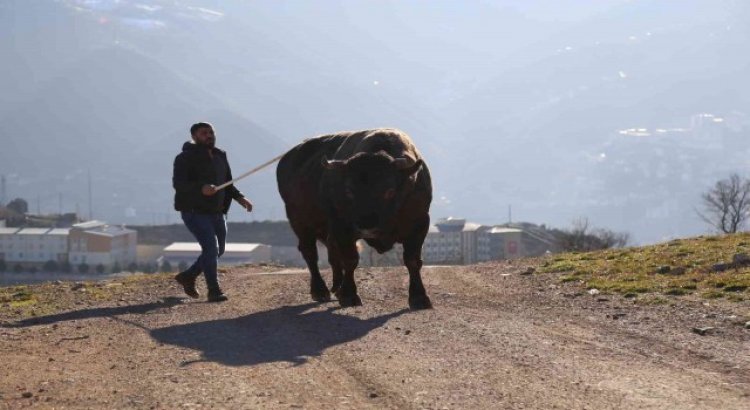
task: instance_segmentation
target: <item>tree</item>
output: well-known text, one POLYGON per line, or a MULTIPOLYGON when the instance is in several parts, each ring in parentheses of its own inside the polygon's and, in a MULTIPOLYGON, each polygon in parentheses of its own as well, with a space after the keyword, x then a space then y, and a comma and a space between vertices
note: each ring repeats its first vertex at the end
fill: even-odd
POLYGON ((7 208, 12 210, 22 215, 27 213, 28 211, 28 202, 25 200, 21 198, 16 198, 9 202, 6 206, 7 208))
POLYGON ((16 264, 14 267, 14 272, 16 273, 20 273, 24 271, 23 266, 19 264, 16 264))
POLYGON ((161 266, 161 272, 168 273, 166 272, 171 272, 173 268, 172 267, 170 262, 166 260, 164 260, 161 266))
POLYGON ((99 263, 101 264, 97 264, 95 269, 98 274, 102 274, 105 272, 106 268, 103 264, 99 263))
POLYGON ((742 228, 745 223, 750 217, 750 179, 743 179, 737 174, 732 174, 729 178, 721 180, 715 183, 714 187, 702 194, 701 198, 704 211, 696 211, 701 219, 705 222, 723 233, 735 233, 742 228))
POLYGON ((48 260, 43 266, 43 270, 46 272, 57 272, 59 269, 59 265, 56 261, 52 260, 48 260))
POLYGON ((563 251, 578 251, 582 252, 596 250, 607 249, 615 247, 622 247, 626 246, 630 238, 630 234, 623 232, 617 232, 606 229, 591 229, 589 222, 587 218, 579 218, 573 222, 573 228, 556 232, 558 247, 563 251))
POLYGON ((88 273, 89 269, 89 265, 85 263, 81 263, 78 267, 79 274, 80 273, 84 274, 88 273))
POLYGON ((136 262, 131 262, 128 266, 127 271, 133 273, 138 271, 138 266, 136 262))
POLYGON ((0 260, 0 272, 5 272, 7 269, 7 265, 5 261, 4 260, 0 260))

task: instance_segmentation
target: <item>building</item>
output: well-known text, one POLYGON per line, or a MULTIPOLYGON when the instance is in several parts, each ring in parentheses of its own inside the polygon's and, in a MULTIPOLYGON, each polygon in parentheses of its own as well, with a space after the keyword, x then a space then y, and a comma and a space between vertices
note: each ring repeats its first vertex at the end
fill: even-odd
MULTIPOLYGON (((268 263, 272 261, 271 254, 271 246, 262 244, 252 243, 227 243, 225 246, 225 251, 219 260, 220 265, 230 265, 268 263)), ((189 265, 193 263, 201 253, 201 249, 199 244, 195 242, 175 242, 164 248, 163 254, 159 261, 160 264, 168 262, 174 266, 184 263, 189 265)))
MULTIPOLYGON (((306 263, 301 253, 296 246, 281 246, 273 245, 271 248, 271 262, 286 266, 306 267, 306 263)), ((322 268, 329 266, 327 248, 324 244, 317 242, 318 260, 318 266, 322 268)))
POLYGON ((469 264, 491 260, 489 227, 474 223, 468 222, 464 219, 452 218, 447 218, 439 221, 429 229, 423 248, 423 260, 429 264, 469 264))
POLYGON ((68 237, 68 246, 69 252, 68 261, 74 265, 85 264, 91 266, 102 265, 106 267, 112 267, 116 265, 124 267, 137 261, 137 232, 121 226, 109 225, 100 221, 90 221, 73 225, 70 229, 68 237))
POLYGON ((0 228, 0 260, 21 265, 42 265, 49 261, 60 263, 66 262, 68 257, 68 249, 67 240, 68 230, 56 228, 0 228))
POLYGON ((505 259, 516 259, 524 256, 525 252, 523 244, 523 231, 519 229, 495 226, 488 230, 489 237, 490 255, 493 260, 505 259))

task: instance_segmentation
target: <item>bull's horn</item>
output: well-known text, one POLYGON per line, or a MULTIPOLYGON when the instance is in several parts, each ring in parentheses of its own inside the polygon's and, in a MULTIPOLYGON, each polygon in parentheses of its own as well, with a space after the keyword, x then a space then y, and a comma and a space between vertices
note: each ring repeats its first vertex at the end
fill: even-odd
POLYGON ((416 163, 416 161, 410 157, 407 156, 405 157, 396 158, 393 163, 398 169, 402 170, 407 169, 413 167, 416 163))
POLYGON ((328 158, 324 157, 322 163, 324 168, 328 170, 332 170, 339 169, 343 168, 346 164, 346 161, 342 160, 329 160, 328 158))

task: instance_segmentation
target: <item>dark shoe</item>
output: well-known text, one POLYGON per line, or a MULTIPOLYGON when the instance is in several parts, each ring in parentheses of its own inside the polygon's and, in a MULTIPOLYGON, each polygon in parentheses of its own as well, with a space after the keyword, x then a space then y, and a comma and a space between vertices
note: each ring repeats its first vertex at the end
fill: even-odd
POLYGON ((199 298, 200 295, 195 286, 196 278, 187 272, 182 272, 177 274, 174 279, 182 286, 185 294, 192 298, 199 298))
POLYGON ((208 302, 223 302, 228 300, 228 298, 223 292, 219 291, 217 292, 209 292, 208 295, 208 302))

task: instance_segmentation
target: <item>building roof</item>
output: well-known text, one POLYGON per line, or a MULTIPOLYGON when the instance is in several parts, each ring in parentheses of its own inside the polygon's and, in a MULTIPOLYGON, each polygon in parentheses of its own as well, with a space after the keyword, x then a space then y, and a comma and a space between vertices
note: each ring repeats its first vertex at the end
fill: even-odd
POLYGON ((136 231, 120 226, 107 225, 103 225, 98 227, 90 229, 86 229, 85 232, 91 234, 97 235, 108 236, 112 237, 126 234, 135 233, 136 231))
POLYGON ((476 223, 466 221, 466 219, 449 217, 440 220, 434 225, 430 226, 429 232, 472 232, 481 230, 487 226, 476 223))
POLYGON ((66 228, 53 228, 55 229, 52 229, 46 234, 51 235, 58 235, 67 236, 69 233, 70 229, 66 228))
POLYGON ((20 228, 14 227, 0 227, 0 234, 8 235, 16 233, 19 229, 20 228))
POLYGON ((90 220, 92 221, 88 221, 75 224, 72 227, 76 229, 87 230, 104 226, 106 226, 106 223, 101 221, 95 220, 90 220))
POLYGON ((524 230, 514 228, 500 227, 495 226, 497 227, 492 227, 489 231, 489 233, 522 233, 523 231, 524 230))
POLYGON ((17 232, 18 235, 43 235, 50 231, 50 228, 24 228, 17 232))
MULTIPOLYGON (((164 248, 164 252, 200 252, 201 250, 200 245, 196 242, 175 242, 164 248)), ((251 252, 260 247, 265 245, 257 243, 226 243, 225 249, 225 253, 244 252, 251 252)))

